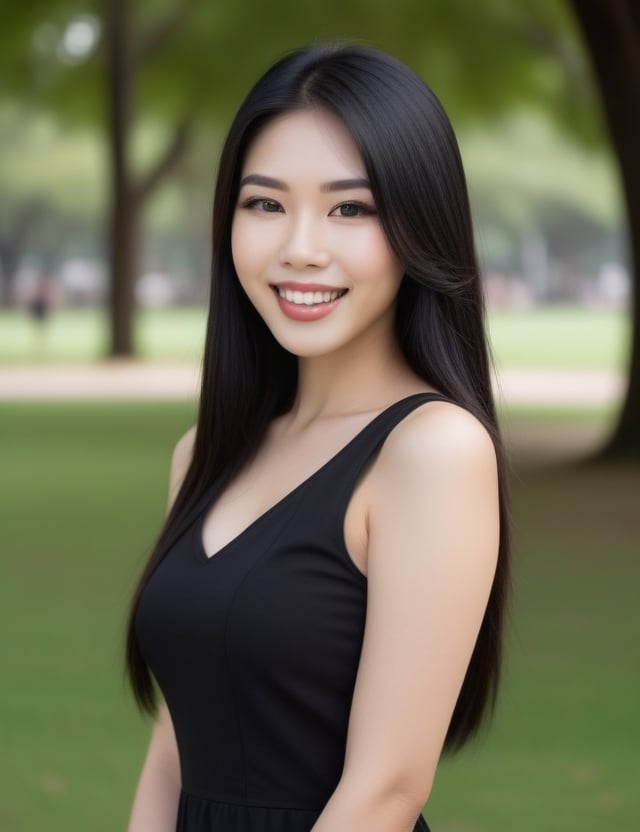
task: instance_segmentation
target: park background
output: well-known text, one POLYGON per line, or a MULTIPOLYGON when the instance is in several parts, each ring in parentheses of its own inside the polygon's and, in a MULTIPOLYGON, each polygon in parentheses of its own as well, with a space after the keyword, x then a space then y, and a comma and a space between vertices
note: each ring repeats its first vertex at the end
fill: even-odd
POLYGON ((516 2, 462 0, 338 2, 221 2, 34 0, 8 12, 0 36, 0 584, 4 683, 0 688, 0 829, 14 832, 124 829, 150 726, 136 712, 123 682, 121 648, 128 595, 164 514, 170 449, 194 418, 207 292, 211 201, 219 143, 234 109, 254 79, 279 53, 321 37, 357 38, 389 50, 410 64, 432 85, 453 119, 467 171, 488 302, 500 418, 511 454, 516 546, 514 603, 503 688, 492 730, 461 754, 442 763, 425 815, 436 832, 631 832, 639 827, 638 750, 640 746, 637 588, 640 575, 640 389, 637 324, 640 209, 640 16, 632 0, 545 0, 516 2), (38 324, 30 313, 35 298, 44 299, 50 314, 38 324))

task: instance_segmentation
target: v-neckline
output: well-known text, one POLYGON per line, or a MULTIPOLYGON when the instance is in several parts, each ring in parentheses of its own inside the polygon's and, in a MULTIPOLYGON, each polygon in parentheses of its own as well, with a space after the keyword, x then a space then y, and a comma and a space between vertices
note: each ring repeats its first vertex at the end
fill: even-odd
POLYGON ((411 394, 393 403, 381 411, 365 425, 349 440, 325 462, 298 484, 259 515, 235 536, 212 554, 208 555, 205 548, 203 539, 204 525, 216 501, 206 502, 203 510, 195 523, 199 559, 207 563, 217 560, 236 545, 258 526, 278 509, 285 505, 304 488, 336 461, 359 439, 393 409, 406 402, 413 399, 426 396, 430 399, 445 399, 441 394, 425 392, 411 394))

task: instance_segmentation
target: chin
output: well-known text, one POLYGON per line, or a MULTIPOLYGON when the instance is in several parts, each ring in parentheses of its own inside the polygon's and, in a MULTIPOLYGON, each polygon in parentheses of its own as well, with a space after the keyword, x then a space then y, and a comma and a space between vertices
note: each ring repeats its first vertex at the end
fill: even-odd
POLYGON ((280 345, 288 352, 300 358, 316 358, 331 354, 339 350, 341 345, 335 341, 330 341, 325 338, 314 341, 309 338, 303 338, 279 337, 278 334, 272 331, 272 333, 280 345))

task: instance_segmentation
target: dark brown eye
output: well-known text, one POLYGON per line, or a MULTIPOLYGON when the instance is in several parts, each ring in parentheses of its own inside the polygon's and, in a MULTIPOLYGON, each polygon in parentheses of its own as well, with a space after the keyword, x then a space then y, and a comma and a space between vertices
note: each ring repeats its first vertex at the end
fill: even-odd
POLYGON ((274 200, 263 198, 250 198, 240 203, 239 207, 242 208, 260 212, 266 212, 271 213, 280 212, 282 209, 279 203, 274 200))
POLYGON ((354 202, 346 202, 336 207, 331 213, 335 215, 347 218, 355 218, 370 215, 376 213, 373 209, 360 203, 354 202))

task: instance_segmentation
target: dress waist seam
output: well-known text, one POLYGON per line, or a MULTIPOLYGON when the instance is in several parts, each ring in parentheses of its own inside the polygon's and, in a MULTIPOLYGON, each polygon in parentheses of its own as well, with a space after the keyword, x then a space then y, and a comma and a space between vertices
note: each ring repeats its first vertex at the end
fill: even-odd
POLYGON ((181 791, 184 796, 219 804, 241 808, 249 808, 279 810, 292 810, 318 813, 322 810, 322 806, 313 806, 290 804, 284 805, 280 802, 271 802, 262 800, 238 799, 240 798, 230 799, 225 794, 207 794, 182 787, 181 791))

